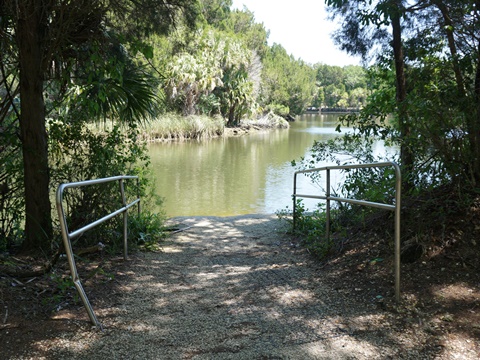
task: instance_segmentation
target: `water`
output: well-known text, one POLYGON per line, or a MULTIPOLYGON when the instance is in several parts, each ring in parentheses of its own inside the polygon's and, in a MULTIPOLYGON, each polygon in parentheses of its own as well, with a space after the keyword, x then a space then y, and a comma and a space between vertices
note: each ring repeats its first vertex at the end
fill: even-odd
MULTIPOLYGON (((306 155, 315 140, 326 140, 339 135, 334 130, 338 123, 338 114, 303 115, 293 122, 289 130, 277 130, 238 137, 212 139, 199 142, 195 141, 151 144, 149 149, 156 181, 156 192, 165 199, 165 209, 168 216, 181 216, 202 215, 225 216, 258 213, 272 214, 279 210, 292 207, 291 195, 293 191, 293 174, 295 170, 291 165, 291 160, 297 160, 306 155)), ((318 187, 305 183, 300 183, 299 193, 319 191, 318 187)))

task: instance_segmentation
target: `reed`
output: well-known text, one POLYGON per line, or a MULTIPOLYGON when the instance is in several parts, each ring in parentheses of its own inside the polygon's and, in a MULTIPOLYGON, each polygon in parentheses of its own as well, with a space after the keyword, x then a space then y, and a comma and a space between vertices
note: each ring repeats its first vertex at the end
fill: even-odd
POLYGON ((210 117, 201 115, 183 116, 175 114, 165 114, 160 117, 143 124, 140 126, 142 138, 148 141, 182 140, 191 139, 201 139, 213 137, 222 136, 224 132, 224 120, 220 117, 210 117))
MULTIPOLYGON (((139 127, 141 139, 148 142, 160 141, 183 140, 198 140, 221 136, 225 135, 225 120, 219 116, 213 118, 205 115, 194 115, 186 116, 170 113, 164 114, 155 119, 140 124, 139 127)), ((252 129, 269 129, 288 128, 289 124, 286 120, 279 116, 272 113, 269 113, 255 120, 242 120, 237 128, 241 129, 247 132, 252 129)), ((90 129, 97 132, 101 132, 112 129, 113 123, 108 121, 103 123, 93 123, 89 125, 90 129)))

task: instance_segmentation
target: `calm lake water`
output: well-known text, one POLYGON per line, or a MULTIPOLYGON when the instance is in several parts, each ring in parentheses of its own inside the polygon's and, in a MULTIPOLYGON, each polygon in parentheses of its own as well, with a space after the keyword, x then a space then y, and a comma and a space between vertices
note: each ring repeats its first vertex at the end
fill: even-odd
MULTIPOLYGON (((339 115, 328 114, 324 115, 302 115, 287 129, 256 133, 239 137, 221 138, 199 141, 151 144, 149 148, 153 169, 156 179, 156 193, 165 199, 165 209, 168 217, 200 215, 225 216, 258 213, 271 214, 288 206, 292 208, 293 176, 295 170, 291 165, 291 160, 297 160, 306 155, 315 140, 326 140, 339 135, 335 130, 339 115)), ((320 192, 318 188, 305 182, 301 184, 300 193, 315 191, 320 192)), ((380 143, 377 151, 384 151, 380 143)))

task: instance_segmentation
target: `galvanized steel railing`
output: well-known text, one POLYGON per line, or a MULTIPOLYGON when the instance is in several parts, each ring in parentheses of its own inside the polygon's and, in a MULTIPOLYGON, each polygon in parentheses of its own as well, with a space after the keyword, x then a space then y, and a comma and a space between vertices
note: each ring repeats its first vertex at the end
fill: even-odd
POLYGON ((293 198, 293 227, 295 230, 296 220, 296 199, 300 197, 326 200, 326 238, 329 239, 330 235, 330 201, 334 201, 367 206, 390 210, 395 212, 394 221, 395 225, 394 244, 394 262, 395 284, 395 299, 398 304, 400 300, 400 226, 401 192, 401 174, 399 166, 393 162, 386 162, 382 163, 360 164, 350 165, 330 166, 298 171, 294 175, 293 198), (395 171, 395 204, 388 204, 345 198, 336 197, 330 195, 330 170, 340 170, 366 168, 390 167, 389 166, 393 167, 395 171), (320 172, 326 170, 326 188, 324 196, 305 194, 297 194, 297 175, 307 173, 320 172))
POLYGON ((56 194, 56 204, 59 217, 62 236, 64 246, 69 264, 72 279, 86 309, 92 323, 102 329, 102 327, 96 316, 83 288, 77 271, 71 244, 71 240, 98 225, 122 213, 123 214, 124 260, 128 258, 127 235, 127 210, 138 203, 138 212, 140 215, 140 197, 139 197, 127 205, 124 186, 124 180, 129 179, 137 179, 138 186, 138 176, 127 176, 125 175, 113 177, 62 184, 58 187, 56 194), (119 185, 120 195, 122 199, 122 207, 115 211, 75 231, 69 232, 64 210, 63 205, 63 193, 65 189, 104 183, 118 181, 119 185))

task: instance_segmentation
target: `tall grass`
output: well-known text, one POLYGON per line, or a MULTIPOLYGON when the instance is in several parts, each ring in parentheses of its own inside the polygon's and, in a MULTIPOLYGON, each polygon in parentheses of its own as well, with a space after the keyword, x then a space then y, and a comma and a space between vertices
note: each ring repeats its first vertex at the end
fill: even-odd
MULTIPOLYGON (((225 120, 219 116, 213 118, 205 115, 194 115, 186 116, 171 113, 164 114, 155 119, 143 123, 139 125, 140 135, 141 139, 147 141, 159 141, 182 140, 203 139, 221 136, 225 135, 225 120)), ((237 127, 247 131, 251 129, 272 129, 289 128, 289 123, 281 117, 270 112, 256 120, 242 120, 237 127)), ((102 132, 106 130, 111 130, 113 123, 107 121, 106 123, 94 123, 89 125, 90 129, 97 132, 102 132)))
POLYGON ((145 140, 150 141, 182 140, 185 139, 201 139, 219 136, 223 135, 224 131, 224 120, 220 117, 213 118, 201 115, 184 116, 175 114, 165 114, 158 118, 141 125, 141 134, 145 140))

